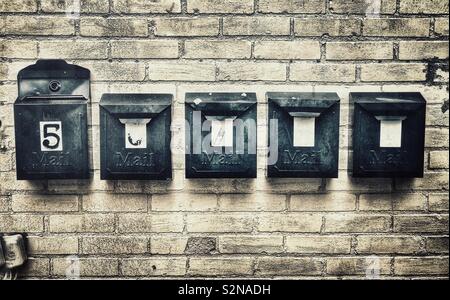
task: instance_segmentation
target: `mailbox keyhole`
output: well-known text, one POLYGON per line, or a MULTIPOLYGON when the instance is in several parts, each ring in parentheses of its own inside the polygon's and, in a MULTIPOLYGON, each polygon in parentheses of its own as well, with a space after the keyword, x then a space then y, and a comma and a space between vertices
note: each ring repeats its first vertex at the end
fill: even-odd
POLYGON ((50 91, 54 92, 58 92, 61 88, 61 83, 58 81, 54 80, 49 83, 49 87, 50 91))

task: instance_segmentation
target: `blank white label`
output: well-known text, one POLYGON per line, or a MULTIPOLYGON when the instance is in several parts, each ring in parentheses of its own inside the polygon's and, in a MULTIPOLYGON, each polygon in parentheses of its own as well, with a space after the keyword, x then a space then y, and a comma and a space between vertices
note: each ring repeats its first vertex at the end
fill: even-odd
POLYGON ((125 124, 125 149, 143 149, 147 148, 147 125, 151 119, 120 119, 121 122, 125 124))
POLYGON ((315 122, 316 118, 312 117, 294 117, 294 142, 293 140, 294 147, 315 147, 315 122))
POLYGON ((45 152, 58 151, 63 151, 62 130, 62 125, 61 121, 49 121, 47 122, 40 122, 40 137, 41 151, 45 152))
POLYGON ((233 147, 233 125, 234 119, 226 119, 224 120, 211 120, 211 147, 233 147))
POLYGON ((400 148, 402 143, 402 125, 403 119, 399 119, 397 120, 380 120, 380 147, 385 148, 400 148))

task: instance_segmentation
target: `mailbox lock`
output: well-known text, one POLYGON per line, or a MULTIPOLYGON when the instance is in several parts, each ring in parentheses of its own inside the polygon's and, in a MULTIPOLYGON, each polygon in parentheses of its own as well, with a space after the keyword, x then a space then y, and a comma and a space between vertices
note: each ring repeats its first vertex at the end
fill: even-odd
POLYGON ((56 80, 52 80, 49 84, 49 87, 50 91, 54 92, 58 92, 61 88, 61 84, 60 82, 56 80))

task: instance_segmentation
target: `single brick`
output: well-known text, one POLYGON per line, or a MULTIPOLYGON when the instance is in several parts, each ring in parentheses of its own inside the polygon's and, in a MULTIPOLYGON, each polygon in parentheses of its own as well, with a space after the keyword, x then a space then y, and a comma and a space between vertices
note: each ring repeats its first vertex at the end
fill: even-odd
POLYGON ((160 36, 217 36, 219 33, 219 19, 214 17, 195 18, 179 17, 174 18, 152 18, 151 23, 154 27, 155 35, 160 36))
POLYGON ((408 179, 396 179, 395 188, 400 191, 409 190, 448 190, 449 186, 449 179, 448 172, 437 173, 436 171, 432 173, 425 173, 423 178, 408 179))
POLYGON ((46 258, 35 258, 29 257, 25 265, 21 267, 21 272, 18 274, 19 278, 29 277, 48 278, 50 274, 50 259, 46 258))
POLYGON ((447 65, 443 64, 438 64, 440 65, 437 65, 436 73, 435 75, 434 82, 439 83, 448 83, 449 81, 449 72, 448 63, 447 65))
POLYGON ((420 237, 409 237, 387 236, 358 236, 357 241, 356 252, 360 254, 412 254, 419 253, 421 249, 421 241, 420 237))
POLYGON ((217 40, 193 40, 191 41, 185 41, 185 53, 184 57, 189 58, 231 59, 242 59, 251 57, 251 41, 239 41, 217 40))
POLYGON ((400 60, 418 60, 438 58, 439 59, 448 59, 449 55, 449 45, 448 41, 404 41, 400 42, 399 55, 400 60))
POLYGON ((375 211, 380 210, 380 211, 391 210, 425 210, 426 206, 426 199, 424 195, 420 194, 397 194, 392 193, 388 194, 361 194, 359 202, 359 210, 375 211))
POLYGON ((42 232, 44 228, 43 217, 38 215, 26 215, 22 214, 18 215, 19 214, 12 215, 6 214, 2 214, 0 217, 0 232, 4 233, 27 232, 42 232))
POLYGON ((19 212, 69 212, 78 211, 78 196, 74 195, 12 195, 12 210, 19 212))
POLYGON ((202 194, 198 195, 181 193, 179 194, 175 194, 152 195, 152 210, 155 211, 214 211, 217 207, 217 196, 214 194, 202 194))
POLYGON ((449 219, 448 215, 395 215, 394 218, 394 231, 397 232, 420 233, 448 233, 449 227, 449 219))
POLYGON ((51 59, 56 57, 68 59, 106 59, 108 56, 108 46, 107 42, 91 41, 84 41, 76 40, 78 41, 68 40, 59 40, 55 41, 41 41, 39 45, 40 50, 39 57, 46 59, 51 59))
POLYGON ((142 212, 147 211, 147 195, 125 195, 115 194, 97 193, 92 194, 83 196, 83 208, 85 211, 98 212, 134 212, 132 211, 142 212))
POLYGON ((82 36, 99 37, 125 37, 129 36, 134 37, 144 37, 148 35, 148 27, 147 20, 143 19, 125 18, 117 18, 85 17, 80 20, 80 33, 82 36))
POLYGON ((166 276, 184 276, 186 272, 186 258, 147 258, 143 259, 139 258, 133 258, 129 259, 123 259, 121 264, 122 274, 125 276, 135 277, 139 277, 166 276))
POLYGON ((187 3, 187 9, 188 13, 210 13, 249 14, 254 12, 254 0, 189 0, 187 3))
POLYGON ((255 188, 253 182, 249 180, 235 179, 216 179, 206 178, 208 179, 190 180, 185 180, 184 185, 185 190, 189 192, 202 193, 249 193, 249 191, 253 191, 255 188))
POLYGON ((449 125, 449 111, 448 109, 443 112, 443 108, 442 104, 438 105, 428 105, 427 108, 427 112, 426 125, 433 126, 444 126, 448 127, 449 125))
POLYGON ((363 14, 367 15, 388 14, 394 14, 396 10, 396 0, 371 1, 363 0, 354 0, 350 1, 346 0, 334 0, 330 2, 330 10, 332 13, 345 14, 363 14))
POLYGON ((326 273, 332 275, 336 275, 340 276, 345 275, 359 275, 376 276, 376 274, 385 275, 390 274, 390 263, 391 259, 387 257, 341 257, 337 258, 328 258, 327 261, 326 273))
POLYGON ((41 237, 35 236, 31 236, 27 238, 28 244, 28 249, 29 253, 33 255, 50 254, 54 255, 65 254, 78 254, 78 237, 53 236, 49 236, 41 237))
POLYGON ((41 9, 43 12, 58 13, 65 13, 69 15, 77 14, 82 13, 109 13, 109 0, 83 0, 79 1, 75 0, 41 0, 41 9))
POLYGON ((429 168, 432 169, 448 169, 449 167, 449 155, 448 151, 432 151, 431 153, 430 151, 429 164, 429 168))
POLYGON ((331 42, 326 44, 326 55, 327 59, 332 60, 392 60, 394 57, 394 46, 392 42, 331 42))
POLYGON ((292 63, 290 72, 291 70, 290 78, 292 81, 313 82, 354 82, 356 78, 356 66, 352 64, 327 64, 305 63, 292 63))
POLYGON ((5 13, 9 13, 28 12, 36 12, 37 10, 37 2, 34 0, 0 0, 0 12, 5 13))
POLYGON ((449 209, 449 194, 447 193, 443 193, 441 194, 430 194, 429 197, 429 207, 430 211, 448 211, 449 209))
MULTIPOLYGON (((11 171, 12 169, 12 154, 11 152, 7 152, 5 153, 0 153, 0 171, 4 172, 5 171, 11 171)), ((3 108, 2 110, 2 106, 0 106, 0 114, 4 115, 5 116, 10 116, 13 114, 5 114, 3 108)), ((6 117, 5 119, 1 118, 0 117, 0 122, 3 124, 7 124, 8 122, 8 120, 5 121, 6 117)))
POLYGON ((400 3, 400 13, 405 14, 449 14, 449 5, 448 0, 401 0, 400 3))
POLYGON ((333 232, 337 233, 342 232, 348 233, 352 232, 356 233, 371 232, 389 232, 391 225, 391 217, 387 215, 375 215, 353 214, 331 214, 326 216, 325 225, 325 232, 333 232))
POLYGON ((283 236, 224 236, 219 238, 219 252, 222 253, 231 254, 238 253, 242 254, 255 253, 283 253, 283 236))
POLYGON ((220 210, 223 211, 283 211, 286 207, 286 195, 276 195, 272 194, 268 195, 255 193, 257 194, 224 194, 220 196, 219 200, 220 210))
POLYGON ((29 16, 25 17, 16 15, 14 16, 0 16, 0 34, 11 35, 32 35, 55 36, 71 36, 75 34, 75 29, 74 20, 68 18, 55 16, 37 17, 29 16))
POLYGON ((436 237, 432 236, 434 237, 426 237, 425 239, 426 249, 427 253, 438 254, 448 254, 449 252, 449 237, 447 236, 440 237, 436 237))
POLYGON ((157 236, 151 237, 150 245, 152 254, 166 255, 170 254, 174 255, 179 254, 184 254, 185 252, 188 240, 188 237, 184 236, 167 236, 163 235, 161 236, 157 236))
POLYGON ((416 275, 414 276, 423 275, 449 275, 449 257, 396 257, 394 261, 394 269, 396 275, 416 275))
POLYGON ((395 18, 387 19, 369 18, 364 20, 363 27, 364 27, 363 34, 365 36, 398 37, 429 37, 430 19, 426 18, 395 18))
MULTIPOLYGON (((0 80, 10 80, 15 81, 17 80, 17 76, 20 70, 26 67, 29 62, 17 62, 5 63, 7 62, 0 64, 0 80)), ((8 107, 4 107, 4 110, 11 108, 10 106, 8 107)), ((13 147, 12 143, 15 141, 11 139, 11 147, 13 147)), ((4 141, 7 136, 5 132, 5 136, 6 135, 3 139, 4 141)), ((11 135, 11 138, 14 138, 14 135, 11 135)), ((15 180, 15 175, 14 178, 15 180)))
POLYGON ((447 18, 436 18, 435 23, 435 30, 434 28, 435 33, 439 35, 448 36, 449 34, 449 19, 447 18))
POLYGON ((148 247, 148 238, 144 237, 135 236, 131 237, 123 236, 92 236, 88 237, 82 237, 82 254, 106 254, 110 255, 115 254, 140 254, 147 253, 148 247))
POLYGON ((219 71, 218 80, 223 81, 286 81, 287 72, 286 65, 281 63, 272 63, 266 62, 262 63, 246 62, 232 62, 230 63, 223 63, 219 64, 219 71))
POLYGON ((217 238, 213 237, 189 237, 187 243, 184 253, 184 254, 193 255, 206 255, 214 253, 217 249, 217 238))
POLYGON ((325 253, 326 254, 350 254, 351 246, 351 236, 321 236, 315 235, 313 236, 288 236, 286 239, 286 251, 290 253, 315 254, 325 253))
POLYGON ((332 36, 346 36, 361 35, 361 21, 357 19, 328 19, 322 18, 318 19, 306 18, 296 18, 294 22, 294 30, 296 36, 321 36, 325 35, 332 36))
POLYGON ((215 214, 207 213, 209 214, 193 215, 188 215, 186 220, 188 232, 251 232, 255 221, 255 216, 248 214, 215 214))
POLYGON ((320 275, 322 272, 322 262, 320 259, 310 258, 281 257, 280 257, 263 257, 258 259, 256 267, 256 275, 263 276, 274 276, 313 275, 320 275))
POLYGON ((113 6, 112 11, 119 13, 132 13, 130 14, 139 13, 145 14, 148 13, 181 13, 181 0, 159 0, 155 1, 141 0, 135 0, 131 1, 127 0, 113 0, 113 6))
POLYGON ((312 0, 307 1, 301 0, 279 0, 275 1, 271 0, 259 0, 259 12, 266 13, 300 13, 305 14, 324 13, 326 9, 326 5, 324 0, 312 0))
POLYGON ((203 257, 201 258, 190 258, 189 263, 188 274, 192 276, 229 276, 250 275, 252 274, 253 266, 253 258, 207 258, 203 257))
POLYGON ((140 81, 144 80, 145 76, 145 66, 143 63, 135 62, 116 62, 96 61, 82 62, 80 61, 79 65, 89 69, 91 72, 91 80, 96 81, 140 81))
POLYGON ((320 43, 317 41, 256 41, 254 47, 254 54, 255 58, 260 59, 312 59, 310 60, 320 59, 321 55, 320 47, 320 43))
POLYGON ((63 233, 103 233, 114 232, 115 226, 115 218, 113 214, 85 214, 81 215, 79 214, 77 215, 51 215, 49 218, 49 228, 50 232, 63 233))
POLYGON ((212 63, 186 62, 157 62, 155 63, 151 63, 149 67, 149 79, 152 81, 215 81, 215 65, 212 63))
POLYGON ((119 275, 119 263, 118 259, 98 258, 80 258, 74 262, 70 258, 52 258, 52 274, 58 276, 67 276, 72 273, 70 273, 71 267, 75 266, 79 267, 79 273, 81 277, 110 277, 119 275))
POLYGON ((449 146, 449 132, 448 128, 444 129, 445 128, 428 128, 427 130, 426 128, 425 141, 425 146, 428 147, 444 147, 448 148, 449 146))
POLYGON ((118 40, 111 42, 111 56, 114 58, 128 58, 132 59, 161 58, 179 58, 179 52, 178 41, 170 40, 150 40, 142 41, 118 40))
POLYGON ((9 201, 8 197, 4 196, 0 196, 0 212, 5 212, 9 210, 9 201))
POLYGON ((260 35, 285 36, 290 35, 290 18, 284 17, 225 17, 223 21, 223 31, 224 35, 241 36, 256 36, 260 35))
POLYGON ((37 42, 33 41, 19 40, 0 40, 0 57, 9 58, 37 58, 37 42))
POLYGON ((119 231, 122 233, 129 233, 152 232, 182 232, 184 227, 183 218, 182 214, 151 214, 153 215, 145 214, 124 214, 119 216, 119 231))
POLYGON ((376 82, 387 81, 401 81, 405 82, 412 81, 426 81, 427 64, 410 63, 412 64, 400 63, 380 63, 378 64, 365 64, 361 65, 361 81, 368 82, 372 81, 376 82))
POLYGON ((352 211, 356 209, 356 196, 352 194, 342 193, 334 193, 332 194, 303 195, 291 195, 290 211, 352 211))
POLYGON ((259 216, 258 231, 263 232, 296 232, 300 233, 319 232, 321 228, 322 224, 322 216, 317 214, 295 213, 284 214, 282 213, 272 213, 270 214, 264 214, 259 216))

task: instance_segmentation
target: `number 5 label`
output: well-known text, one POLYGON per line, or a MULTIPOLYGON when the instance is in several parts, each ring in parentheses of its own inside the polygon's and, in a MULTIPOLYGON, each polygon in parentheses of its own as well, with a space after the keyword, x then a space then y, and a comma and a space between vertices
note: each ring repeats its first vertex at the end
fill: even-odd
POLYGON ((50 122, 40 122, 40 135, 41 151, 63 151, 62 134, 62 125, 61 121, 52 121, 50 122))

